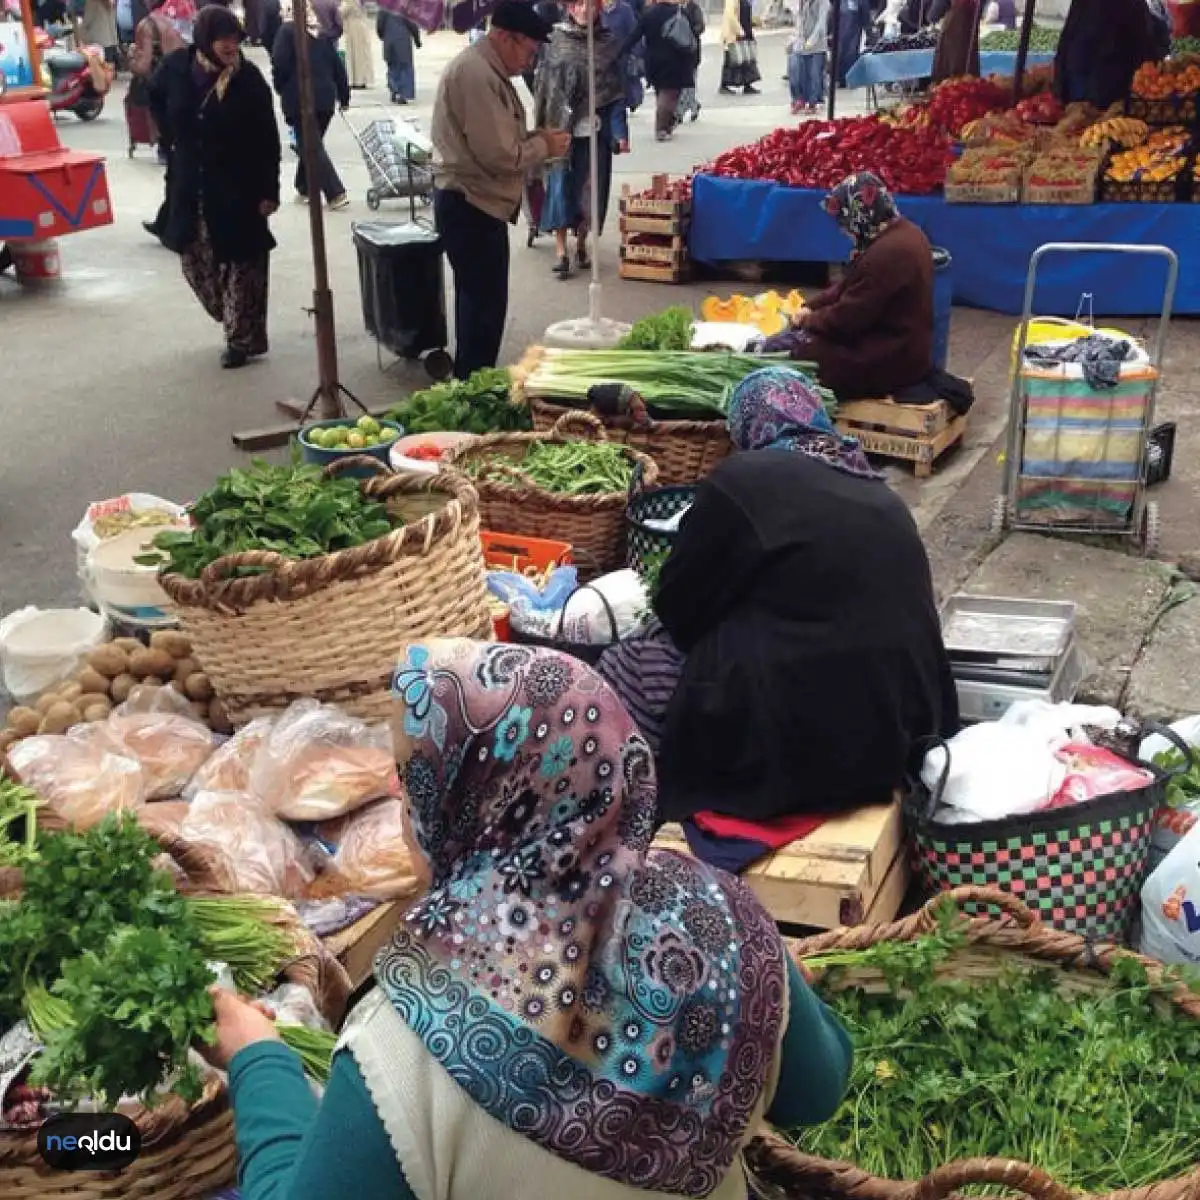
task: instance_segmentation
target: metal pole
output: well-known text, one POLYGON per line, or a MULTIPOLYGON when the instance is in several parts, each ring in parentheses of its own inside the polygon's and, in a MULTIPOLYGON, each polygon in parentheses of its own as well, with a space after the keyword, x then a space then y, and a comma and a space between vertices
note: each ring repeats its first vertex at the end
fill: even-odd
POLYGON ((318 362, 318 385, 316 397, 321 418, 328 419, 344 415, 340 395, 333 299, 329 284, 325 236, 318 168, 318 148, 319 134, 314 105, 307 25, 309 0, 295 0, 293 19, 296 48, 301 130, 301 150, 307 182, 314 275, 313 310, 318 362))
POLYGON ((589 287, 589 318, 594 325, 600 321, 600 300, 601 292, 599 275, 598 230, 600 210, 598 172, 598 116, 596 103, 595 28, 597 0, 589 0, 587 15, 588 110, 590 115, 589 122, 589 176, 591 223, 589 230, 591 267, 591 279, 589 287))
POLYGON ((1013 81, 1013 101, 1014 105, 1022 99, 1022 87, 1033 23, 1036 4, 1036 0, 1026 0, 1026 6, 1023 13, 1013 81))
POLYGON ((827 102, 827 120, 833 120, 835 115, 835 107, 839 62, 839 50, 841 19, 841 8, 839 0, 832 0, 832 17, 829 92, 827 102))

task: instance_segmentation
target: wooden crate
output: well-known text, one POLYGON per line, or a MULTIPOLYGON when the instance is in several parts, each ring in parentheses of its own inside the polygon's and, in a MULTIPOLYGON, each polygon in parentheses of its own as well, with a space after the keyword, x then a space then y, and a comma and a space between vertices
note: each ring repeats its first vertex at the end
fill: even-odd
POLYGON ((657 215, 642 216, 622 215, 620 219, 620 230, 623 235, 640 233, 667 236, 686 234, 690 221, 687 215, 672 214, 667 216, 657 215))
MULTIPOLYGON (((664 193, 669 181, 667 175, 653 176, 650 194, 634 194, 629 184, 622 184, 619 210, 624 218, 684 221, 690 220, 691 200, 680 200, 656 193, 664 193)), ((659 229, 649 229, 644 232, 659 232, 659 229)))
POLYGON ((935 462, 944 452, 963 438, 967 425, 966 415, 957 417, 943 400, 929 405, 901 405, 885 399, 848 402, 838 406, 834 421, 841 432, 858 439, 866 453, 913 462, 917 478, 925 478, 931 475, 935 462))
POLYGON ((687 260, 687 246, 683 236, 678 235, 671 237, 669 246, 623 239, 620 249, 620 256, 624 261, 651 263, 672 266, 682 263, 687 260))
MULTIPOLYGON (((749 867, 741 876, 778 923, 825 929, 892 919, 899 909, 909 878, 899 800, 889 805, 870 806, 829 820, 808 836, 786 846, 749 867)), ((679 825, 665 825, 655 838, 655 847, 688 852, 686 840, 679 825)))
POLYGON ((685 259, 676 265, 649 263, 622 259, 619 265, 619 276, 624 279, 639 281, 662 283, 681 283, 691 279, 691 263, 685 259))
POLYGON ((343 965, 351 979, 352 988, 356 989, 370 977, 375 956, 390 938, 399 923, 406 905, 404 901, 389 901, 381 904, 352 925, 324 939, 324 945, 343 965))

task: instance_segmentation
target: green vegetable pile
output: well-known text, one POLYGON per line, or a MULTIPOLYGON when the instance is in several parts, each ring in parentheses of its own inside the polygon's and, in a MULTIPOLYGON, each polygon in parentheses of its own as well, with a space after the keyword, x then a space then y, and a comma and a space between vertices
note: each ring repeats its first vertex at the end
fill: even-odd
POLYGON ((166 1079, 186 1101, 198 1098, 202 1080, 187 1055, 190 1045, 212 1041, 211 962, 225 961, 240 986, 265 987, 297 950, 291 937, 266 921, 276 909, 269 900, 258 898, 189 899, 176 893, 171 875, 152 866, 161 849, 130 815, 111 815, 87 832, 39 835, 36 851, 23 861, 21 899, 0 903, 0 1028, 7 1028, 24 1014, 46 1047, 31 1069, 31 1084, 50 1088, 64 1103, 95 1095, 111 1105, 122 1095, 139 1095, 149 1104, 153 1093, 166 1079))
POLYGON ((633 477, 633 462, 624 447, 616 444, 575 442, 553 443, 534 441, 519 462, 497 457, 470 459, 465 464, 468 473, 477 478, 503 483, 530 484, 549 492, 564 495, 604 495, 627 492, 633 477))
POLYGON ((404 426, 406 434, 451 431, 466 432, 480 435, 492 432, 530 430, 531 420, 528 409, 514 404, 510 398, 510 375, 506 368, 484 368, 474 373, 465 381, 451 380, 414 393, 388 413, 389 418, 404 426))
MULTIPOLYGON (((1015 52, 1019 49, 1020 33, 1016 30, 994 30, 980 37, 979 46, 980 51, 1000 51, 1015 52)), ((1060 29, 1035 25, 1031 32, 1029 49, 1033 51, 1047 52, 1056 50, 1059 41, 1060 29)))
MULTIPOLYGON (((365 543, 389 533, 397 524, 383 504, 364 498, 356 479, 324 477, 320 468, 310 465, 272 466, 258 459, 247 469, 233 469, 188 510, 195 528, 186 532, 162 531, 152 539, 156 553, 140 556, 135 560, 144 565, 161 565, 188 578, 198 578, 205 567, 222 556, 253 550, 272 551, 290 559, 308 559, 365 543)), ((254 574, 255 568, 245 568, 241 574, 254 574)))
POLYGON ((796 1143, 803 1152, 850 1162, 875 1175, 914 1180, 955 1159, 979 1156, 1012 1158, 1039 1166, 1072 1191, 1094 1194, 1139 1187, 1189 1171, 1200 1159, 1200 1025, 1167 1003, 1135 957, 1119 958, 1106 985, 1098 990, 1059 990, 1063 973, 1055 969, 1013 969, 993 979, 936 977, 935 968, 965 941, 953 916, 946 912, 937 932, 910 944, 891 944, 806 960, 813 969, 873 966, 882 971, 890 989, 881 994, 854 987, 836 991, 837 970, 824 977, 817 989, 838 1014, 855 1042, 855 1062, 848 1096, 833 1121, 799 1135, 796 1143))
POLYGON ((18 867, 34 852, 36 844, 36 811, 43 803, 31 789, 4 777, 0 777, 0 867, 18 867))
POLYGON ((1172 37, 1171 44, 1171 57, 1177 57, 1187 54, 1200 54, 1200 38, 1192 36, 1172 37))
POLYGON ((1200 802, 1200 750, 1193 753, 1189 762, 1185 760, 1183 753, 1174 746, 1155 755, 1153 760, 1156 765, 1168 771, 1176 771, 1186 766, 1187 770, 1182 774, 1174 775, 1168 782, 1166 792, 1166 804, 1171 807, 1186 807, 1200 802))
POLYGON ((694 318, 692 310, 685 306, 672 306, 657 314, 650 315, 635 322, 630 331, 618 344, 618 350, 633 350, 691 351, 694 331, 694 318))

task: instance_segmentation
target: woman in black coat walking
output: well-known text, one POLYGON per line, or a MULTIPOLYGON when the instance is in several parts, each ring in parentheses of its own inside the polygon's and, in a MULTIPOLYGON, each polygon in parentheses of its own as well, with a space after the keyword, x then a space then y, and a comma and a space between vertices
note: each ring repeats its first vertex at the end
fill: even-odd
POLYGON ((267 222, 279 204, 280 143, 270 89, 258 69, 243 57, 240 46, 245 34, 235 15, 215 4, 201 10, 196 20, 193 45, 166 55, 149 84, 150 103, 161 137, 169 152, 166 210, 161 235, 163 245, 181 255, 183 275, 208 313, 224 327, 226 342, 221 365, 233 369, 268 350, 267 323, 269 252, 276 246, 267 222))
MULTIPOLYGON (((346 209, 350 203, 345 187, 322 141, 338 106, 344 111, 349 107, 351 94, 349 80, 344 63, 337 52, 335 40, 323 33, 320 18, 313 6, 307 7, 307 31, 314 110, 318 131, 316 184, 332 210, 346 209)), ((299 84, 296 60, 296 29, 289 2, 283 5, 285 20, 276 35, 272 51, 272 71, 275 90, 279 94, 285 121, 297 134, 297 149, 299 156, 294 183, 298 198, 307 199, 309 190, 304 153, 302 123, 300 117, 299 84)))
POLYGON ((695 35, 679 5, 668 0, 658 0, 647 5, 634 30, 626 39, 619 53, 625 55, 644 38, 645 46, 645 72, 647 81, 656 91, 655 138, 660 141, 670 140, 676 121, 676 113, 681 91, 695 86, 695 35), (690 34, 690 42, 685 46, 671 34, 685 28, 690 34), (673 20, 680 16, 682 24, 673 20))

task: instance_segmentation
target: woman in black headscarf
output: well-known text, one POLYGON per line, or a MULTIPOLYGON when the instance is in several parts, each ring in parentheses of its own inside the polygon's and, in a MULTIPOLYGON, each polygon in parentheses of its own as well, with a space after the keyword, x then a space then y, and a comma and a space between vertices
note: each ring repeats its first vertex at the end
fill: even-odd
POLYGON ((1145 0, 1076 0, 1071 5, 1059 40, 1054 69, 1055 86, 1063 103, 1085 101, 1103 109, 1128 95, 1134 73, 1143 63, 1164 57, 1169 49, 1169 34, 1165 34, 1145 0))
POLYGON ((195 22, 194 44, 167 55, 149 83, 154 118, 171 155, 162 243, 181 256, 184 276, 209 315, 224 326, 226 345, 220 362, 227 368, 241 367, 252 357, 267 353, 269 253, 276 246, 267 222, 279 204, 280 145, 271 91, 260 71, 241 54, 244 32, 236 17, 226 8, 213 4, 201 10, 195 22))

